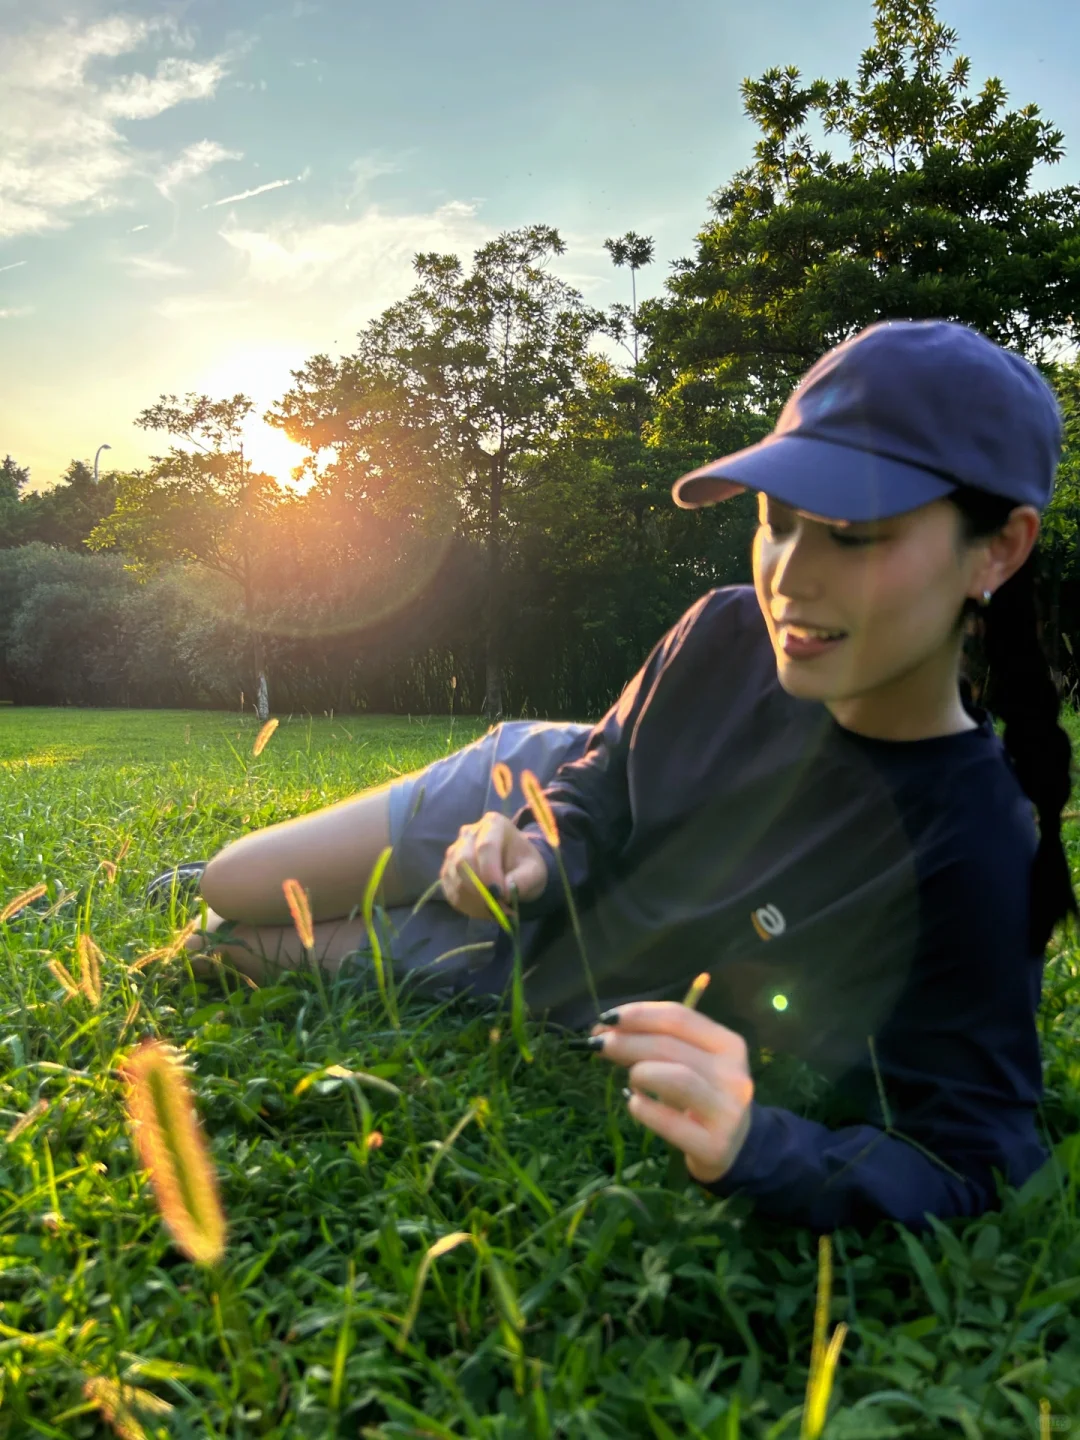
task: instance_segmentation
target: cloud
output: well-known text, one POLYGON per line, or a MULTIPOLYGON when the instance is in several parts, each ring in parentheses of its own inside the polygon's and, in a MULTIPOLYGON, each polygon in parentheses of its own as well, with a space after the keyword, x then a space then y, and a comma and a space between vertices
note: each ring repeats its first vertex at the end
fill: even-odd
POLYGON ((159 62, 154 77, 138 73, 124 77, 101 96, 103 114, 123 119, 143 119, 152 118, 186 101, 206 99, 212 96, 227 70, 221 60, 198 62, 172 57, 159 62))
POLYGON ((185 268, 171 262, 151 257, 131 256, 126 258, 126 263, 132 275, 150 278, 179 278, 189 273, 185 268))
POLYGON ((23 260, 0 267, 0 273, 4 273, 11 270, 27 265, 27 260, 23 260))
POLYGON ((0 309, 0 320, 20 318, 29 315, 33 313, 33 307, 27 306, 2 309, 0 309))
POLYGON ((388 304, 409 282, 413 257, 419 251, 463 252, 491 238, 491 233, 477 218, 477 206, 455 200, 427 214, 391 215, 372 204, 362 217, 348 223, 284 224, 261 230, 229 224, 220 232, 224 240, 245 260, 247 277, 258 284, 302 290, 325 280, 334 286, 353 286, 360 279, 367 294, 386 294, 388 304))
POLYGON ((142 232, 150 228, 148 224, 141 224, 131 228, 128 233, 133 234, 142 232))
POLYGON ((110 208, 120 200, 123 184, 148 168, 148 159, 131 141, 120 124, 155 117, 182 103, 211 97, 228 71, 224 55, 201 61, 170 56, 158 60, 153 73, 110 74, 104 62, 136 55, 151 45, 185 47, 186 39, 170 21, 117 14, 90 23, 70 18, 60 24, 36 24, 6 40, 0 55, 0 132, 5 137, 0 159, 0 238, 65 227, 74 215, 110 208))
POLYGON ((302 176, 267 183, 258 187, 234 194, 204 205, 203 209, 218 207, 227 204, 241 201, 281 188, 286 187, 303 178, 302 176))
POLYGON ((242 152, 228 150, 218 142, 204 139, 189 146, 161 172, 156 183, 159 190, 166 195, 179 186, 202 175, 218 164, 243 158, 242 152))

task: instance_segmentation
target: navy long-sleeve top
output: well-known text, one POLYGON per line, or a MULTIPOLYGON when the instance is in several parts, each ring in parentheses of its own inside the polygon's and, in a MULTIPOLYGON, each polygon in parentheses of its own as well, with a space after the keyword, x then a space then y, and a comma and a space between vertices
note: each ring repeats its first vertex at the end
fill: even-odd
MULTIPOLYGON (((792 697, 779 684, 770 637, 751 586, 728 586, 705 594, 657 645, 636 677, 589 735, 583 755, 559 769, 545 791, 558 825, 563 864, 578 901, 586 952, 602 1007, 646 998, 681 999, 695 974, 712 975, 699 1009, 758 1047, 798 1055, 828 1080, 831 1127, 754 1099, 748 1136, 729 1171, 709 1191, 752 1196, 759 1212, 821 1231, 850 1223, 864 1229, 886 1216, 923 1230, 926 1216, 972 1216, 996 1205, 995 1169, 1018 1186, 1049 1157, 1034 1128, 1043 1077, 1036 1020, 1044 958, 1030 953, 1026 939, 1031 867, 1037 842, 1033 811, 989 716, 980 710, 976 730, 912 741, 871 739, 842 727, 822 703, 792 697)), ((527 1004, 556 1023, 582 1028, 596 1019, 554 855, 527 807, 515 819, 546 857, 548 886, 521 916, 537 921, 525 958, 527 1004)), ((479 989, 501 989, 513 961, 502 941, 479 989)))

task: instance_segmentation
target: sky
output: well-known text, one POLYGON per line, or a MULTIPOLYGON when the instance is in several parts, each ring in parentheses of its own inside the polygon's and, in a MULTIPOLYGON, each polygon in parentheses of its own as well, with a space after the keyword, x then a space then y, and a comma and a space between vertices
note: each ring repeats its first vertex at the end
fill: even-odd
MULTIPOLYGON (((553 268, 597 307, 629 298, 628 273, 613 270, 602 241, 631 229, 656 239, 656 261, 639 275, 639 296, 660 293, 673 262, 692 253, 710 193, 750 160, 755 131, 741 109, 740 81, 775 65, 796 64, 807 78, 851 76, 871 35, 871 0, 567 0, 442 0, 134 0, 123 8, 94 0, 0 0, 0 450, 30 468, 33 488, 53 485, 73 457, 90 460, 103 443, 102 469, 141 467, 164 441, 133 423, 163 393, 249 394, 258 407, 246 438, 254 462, 285 482, 304 454, 260 419, 308 357, 349 353, 363 324, 409 290, 413 254, 434 249, 463 257, 502 231, 532 222, 555 225, 568 248, 553 268)), ((1033 101, 1065 134, 1066 158, 1039 178, 1042 185, 1080 183, 1080 97, 1073 58, 1080 52, 1080 6, 1070 0, 940 0, 939 12, 971 59, 973 87, 997 74, 1016 107, 1033 101)))

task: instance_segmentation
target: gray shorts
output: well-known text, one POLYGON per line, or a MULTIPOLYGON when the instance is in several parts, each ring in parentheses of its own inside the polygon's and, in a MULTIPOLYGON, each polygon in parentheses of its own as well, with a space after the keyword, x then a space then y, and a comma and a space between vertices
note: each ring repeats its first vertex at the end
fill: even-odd
MULTIPOLYGON (((582 755, 591 725, 565 722, 509 721, 497 725, 477 741, 392 784, 389 795, 389 819, 392 853, 388 868, 397 890, 408 902, 386 908, 382 934, 397 979, 409 978, 407 988, 447 997, 466 982, 469 972, 485 967, 492 958, 498 928, 494 920, 472 920, 448 906, 440 896, 431 897, 414 913, 414 905, 437 880, 446 850, 464 825, 475 822, 490 809, 513 815, 525 802, 520 787, 520 773, 528 768, 546 785, 561 765, 582 755), (509 799, 500 801, 491 778, 497 761, 507 765, 514 780, 509 799)), ((521 929, 525 945, 535 923, 521 929)))

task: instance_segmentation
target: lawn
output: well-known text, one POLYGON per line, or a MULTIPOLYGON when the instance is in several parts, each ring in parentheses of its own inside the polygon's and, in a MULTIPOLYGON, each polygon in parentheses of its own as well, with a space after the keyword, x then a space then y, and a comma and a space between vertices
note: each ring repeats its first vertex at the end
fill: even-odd
MULTIPOLYGON (((412 769, 483 732, 476 720, 381 718, 285 718, 261 755, 253 758, 254 721, 218 713, 31 710, 0 709, 0 906, 43 880, 48 894, 0 930, 0 1436, 94 1437, 111 1433, 83 1386, 96 1377, 141 1389, 169 1405, 125 1433, 182 1437, 580 1437, 732 1440, 800 1435, 820 1266, 817 1237, 755 1217, 749 1200, 719 1201, 679 1177, 666 1147, 625 1115, 621 1074, 529 1023, 527 1063, 502 1008, 405 1001, 397 1028, 378 996, 298 976, 260 989, 221 980, 196 985, 180 960, 130 968, 192 917, 144 909, 144 883, 174 860, 206 858, 229 839, 412 769), (182 1047, 229 1223, 225 1259, 214 1269, 191 1264, 171 1240, 133 1155, 119 1063, 146 1036, 182 1047), (77 972, 77 934, 90 933, 103 952, 100 1003, 66 993, 49 961, 77 972), (316 1074, 331 1064, 376 1077, 365 1081, 316 1074), (425 1279, 414 1321, 405 1326, 423 1264, 425 1279), (425 1262, 437 1240, 468 1236, 425 1262)), ((1080 1430, 1080 1125, 1080 957, 1074 947, 1051 946, 1041 1016, 1047 1082, 1041 1123, 1056 1158, 995 1213, 913 1235, 888 1222, 866 1237, 845 1229, 831 1237, 833 1273, 829 1328, 846 1323, 826 1437, 1046 1436, 1080 1430)), ((798 1066, 754 1055, 759 1098, 810 1114, 798 1066)), ((1079 826, 1067 829, 1075 866, 1079 826)))

